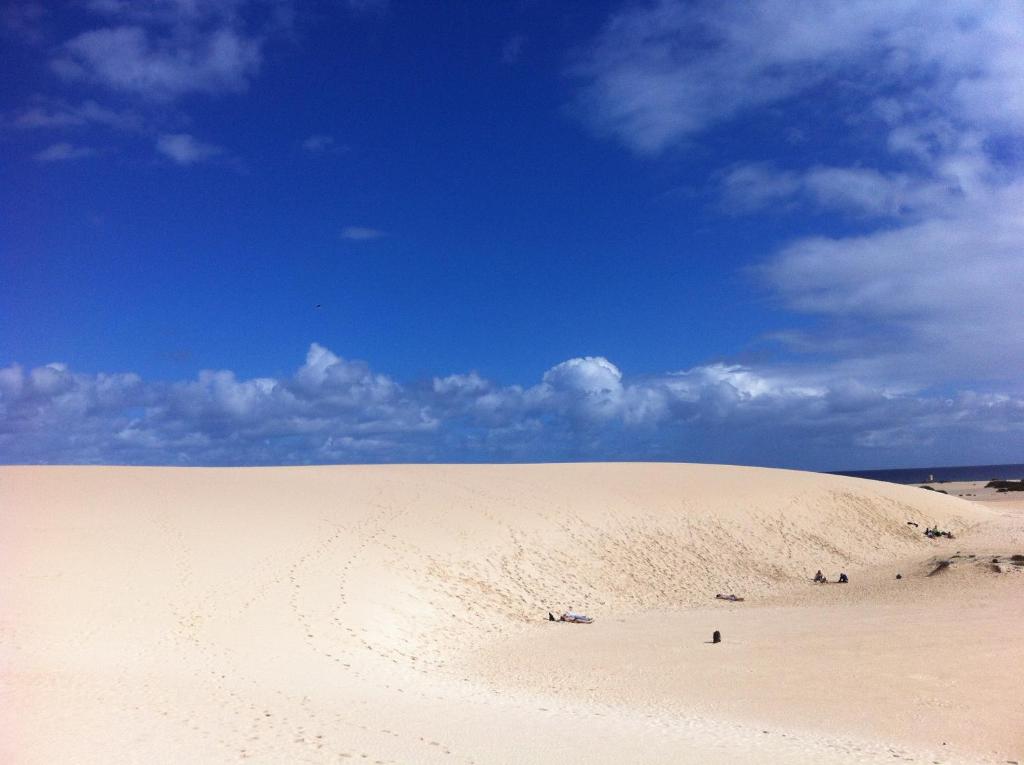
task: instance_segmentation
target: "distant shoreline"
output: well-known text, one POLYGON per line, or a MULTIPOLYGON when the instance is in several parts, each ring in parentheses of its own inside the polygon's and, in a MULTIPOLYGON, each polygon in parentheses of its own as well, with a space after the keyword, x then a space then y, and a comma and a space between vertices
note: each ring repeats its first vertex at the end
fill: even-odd
POLYGON ((833 471, 829 474, 876 480, 900 484, 915 484, 949 482, 1001 480, 1018 479, 1024 478, 1024 464, 1020 463, 990 465, 946 466, 877 470, 845 471, 833 471))

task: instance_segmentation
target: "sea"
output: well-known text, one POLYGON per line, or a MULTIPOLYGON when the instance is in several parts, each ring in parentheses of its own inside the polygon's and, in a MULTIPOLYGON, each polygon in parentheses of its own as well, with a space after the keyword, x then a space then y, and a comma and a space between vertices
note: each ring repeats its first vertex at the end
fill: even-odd
POLYGON ((917 484, 933 482, 978 481, 1024 479, 1024 464, 1005 464, 997 465, 948 466, 878 470, 844 471, 834 471, 834 474, 902 484, 917 484))

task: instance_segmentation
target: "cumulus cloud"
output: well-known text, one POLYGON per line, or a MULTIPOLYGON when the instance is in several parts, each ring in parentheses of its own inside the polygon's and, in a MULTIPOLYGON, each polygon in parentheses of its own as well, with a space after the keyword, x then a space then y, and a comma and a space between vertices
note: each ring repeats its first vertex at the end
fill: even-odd
POLYGON ((158 151, 180 165, 192 165, 223 154, 223 149, 215 145, 199 141, 189 134, 164 134, 157 137, 156 146, 158 151))
POLYGON ((622 374, 616 366, 603 357, 586 357, 571 359, 554 366, 545 373, 542 379, 544 387, 541 392, 547 406, 556 405, 562 410, 585 422, 598 422, 616 418, 623 413, 625 389, 622 384, 622 374))
POLYGON ((65 142, 58 142, 35 154, 34 157, 38 162, 59 162, 83 158, 95 155, 98 152, 93 147, 79 146, 65 142))
POLYGON ((133 374, 80 374, 58 363, 27 370, 17 365, 0 368, 0 461, 11 463, 244 464, 295 464, 324 462, 581 459, 677 459, 750 462, 821 468, 868 466, 900 459, 924 464, 972 451, 977 461, 997 459, 1024 434, 1024 398, 1020 394, 967 391, 949 395, 891 389, 847 376, 840 370, 807 370, 716 364, 632 379, 603 357, 580 357, 555 365, 530 387, 497 384, 471 372, 434 378, 430 384, 405 385, 359 361, 348 360, 314 342, 301 366, 289 377, 240 379, 228 370, 201 371, 194 380, 150 383, 133 374))
POLYGON ((465 374, 456 374, 447 376, 443 378, 433 377, 432 387, 434 392, 441 395, 472 396, 484 392, 490 388, 490 384, 476 372, 465 374))
POLYGON ((202 371, 195 379, 168 383, 144 383, 137 375, 85 375, 72 373, 62 364, 53 364, 27 371, 16 364, 0 370, 0 455, 7 461, 38 461, 221 464, 328 461, 340 457, 343 444, 352 460, 360 457, 359 445, 369 441, 377 445, 435 429, 436 423, 422 403, 409 398, 404 390, 385 375, 374 373, 365 363, 343 359, 313 343, 304 363, 291 378, 239 379, 229 370, 202 371), (322 449, 330 442, 329 460, 322 449))

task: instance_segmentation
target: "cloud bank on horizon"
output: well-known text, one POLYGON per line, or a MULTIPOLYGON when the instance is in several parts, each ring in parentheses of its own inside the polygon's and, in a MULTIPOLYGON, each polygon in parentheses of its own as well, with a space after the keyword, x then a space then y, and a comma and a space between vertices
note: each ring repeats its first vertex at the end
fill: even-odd
MULTIPOLYGON (((160 382, 126 370, 86 375, 63 364, 0 367, 0 462, 106 462, 136 464, 299 464, 324 462, 669 459, 737 462, 828 469, 920 463, 1010 461, 1024 459, 1024 312, 1018 288, 1024 281, 1024 6, 1015 0, 755 1, 740 4, 662 0, 620 7, 564 60, 565 109, 584 140, 609 143, 644 167, 657 169, 728 142, 703 180, 721 225, 787 214, 801 219, 801 230, 770 249, 752 254, 739 269, 787 319, 750 339, 771 341, 779 351, 765 360, 708 362, 632 377, 601 356, 569 358, 519 386, 464 371, 404 382, 314 343, 294 375, 243 379, 230 370, 204 371, 192 378, 160 382), (786 151, 763 151, 726 133, 738 125, 770 122, 786 137, 786 151), (805 149, 807 119, 786 121, 799 113, 836 130, 848 161, 805 149)), ((80 165, 115 150, 118 141, 145 141, 152 154, 184 171, 243 153, 201 133, 190 115, 196 98, 240 97, 251 90, 301 24, 305 6, 288 0, 162 0, 142 5, 114 0, 92 0, 83 6, 94 24, 47 47, 50 73, 62 84, 91 89, 89 99, 41 93, 2 116, 5 131, 61 131, 32 157, 37 166, 80 165), (101 142, 66 136, 73 131, 98 130, 101 142)), ((519 30, 503 30, 493 61, 516 70, 533 47, 519 30), (501 51, 516 39, 514 57, 501 51)), ((307 124, 296 144, 308 159, 340 154, 338 138, 307 124)), ((383 229, 340 222, 331 237, 375 246, 393 239, 383 229)), ((380 2, 351 2, 348 7, 367 23, 388 24, 403 8, 380 2)), ((26 6, 6 22, 29 38, 46 11, 29 14, 26 6)), ((717 357, 727 359, 739 349, 724 346, 717 357)))
POLYGON ((589 459, 736 460, 826 469, 839 455, 891 453, 950 454, 949 443, 1002 444, 1019 437, 1024 397, 966 392, 946 398, 889 390, 799 369, 756 370, 736 365, 717 364, 630 380, 609 360, 599 357, 572 358, 553 367, 531 386, 502 386, 473 373, 451 375, 405 386, 359 361, 346 360, 314 342, 303 364, 290 377, 241 379, 229 370, 203 371, 193 380, 150 382, 133 373, 86 375, 56 363, 28 370, 15 365, 0 369, 0 460, 7 462, 245 465, 397 461, 515 461, 589 459), (817 454, 817 460, 806 459, 809 445, 817 454), (768 446, 773 459, 762 459, 768 446))

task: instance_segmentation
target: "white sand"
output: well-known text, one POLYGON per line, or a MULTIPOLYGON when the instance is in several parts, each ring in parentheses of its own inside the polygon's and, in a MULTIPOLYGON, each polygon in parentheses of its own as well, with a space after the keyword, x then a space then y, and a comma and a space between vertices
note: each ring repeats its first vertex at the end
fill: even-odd
POLYGON ((334 467, 262 469, 0 468, 0 763, 371 762, 805 763, 810 762, 1024 762, 1024 569, 1008 559, 1024 552, 1024 508, 1009 500, 989 506, 910 487, 798 472, 696 465, 592 464, 587 465, 334 467), (596 616, 594 625, 549 624, 545 614, 572 607, 596 616), (815 569, 850 573, 850 585, 812 585, 815 569), (936 523, 957 539, 929 540, 920 532, 936 523), (737 592, 745 603, 715 602, 715 592, 737 592), (929 578, 939 559, 952 559, 951 567, 929 578), (724 643, 708 645, 712 629, 722 630, 724 643))

